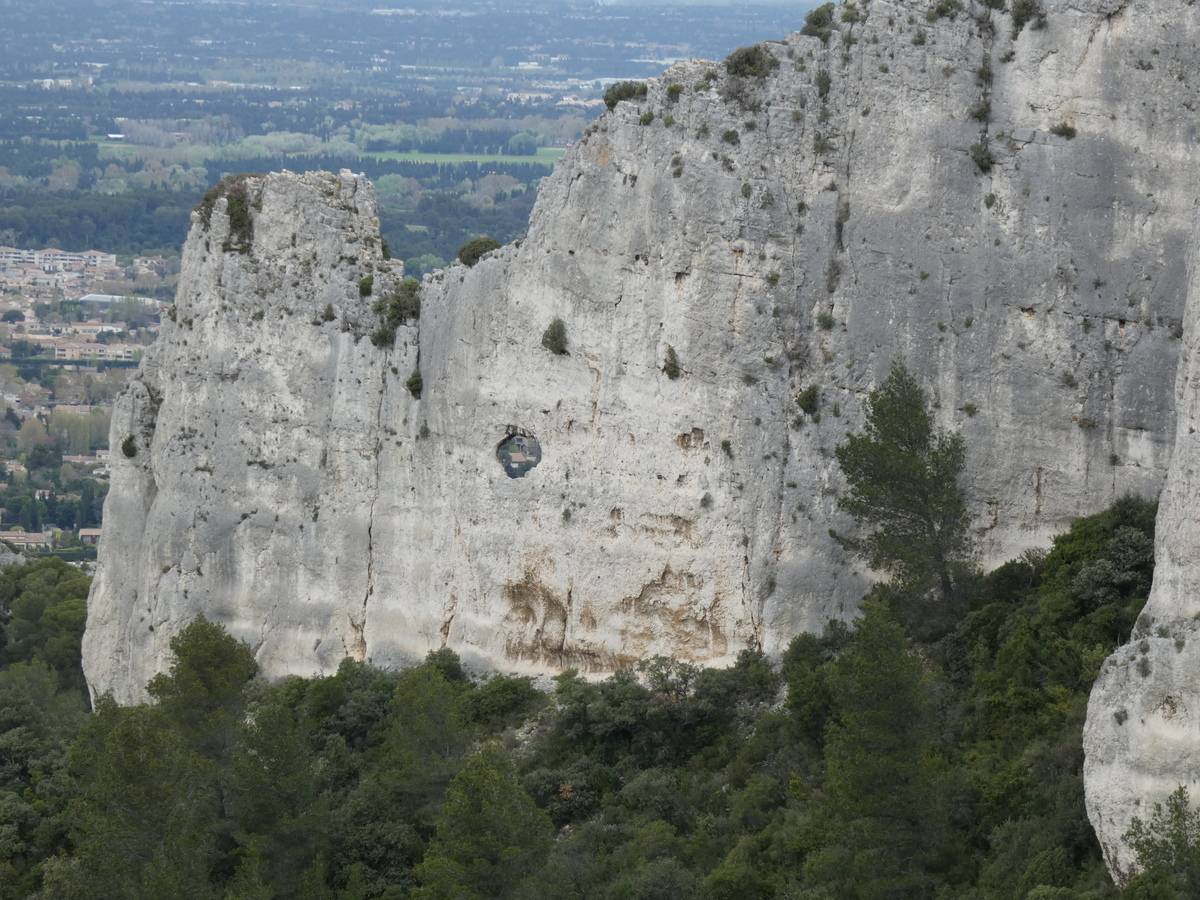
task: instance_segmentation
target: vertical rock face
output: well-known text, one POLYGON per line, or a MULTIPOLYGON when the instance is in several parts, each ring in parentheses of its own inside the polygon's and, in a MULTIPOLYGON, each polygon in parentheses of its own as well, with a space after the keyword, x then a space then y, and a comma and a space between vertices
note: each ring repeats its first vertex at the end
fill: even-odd
POLYGON ((982 6, 928 22, 924 4, 872 2, 822 40, 798 35, 763 46, 768 57, 738 76, 716 63, 682 63, 601 120, 542 185, 527 238, 467 268, 456 265, 424 280, 420 321, 400 327, 393 347, 373 345, 371 303, 401 275, 380 253, 369 186, 354 177, 275 175, 247 181, 252 239, 228 241, 229 200, 220 198, 189 235, 176 314, 116 407, 112 447, 132 437, 133 457, 114 450, 113 481, 84 645, 91 686, 131 701, 163 661, 169 636, 201 611, 252 643, 267 674, 328 671, 346 654, 391 665, 449 644, 475 664, 529 670, 605 670, 651 653, 719 663, 750 644, 776 652, 797 632, 852 613, 866 580, 830 538, 839 478, 831 450, 860 420, 860 400, 897 357, 921 373, 945 424, 966 433, 978 548, 986 564, 1017 553, 1123 492, 1156 493, 1169 456, 1194 178, 1197 12, 1179 3, 1046 2, 1044 28, 1030 22, 1014 40, 1011 17, 982 6), (565 354, 542 346, 552 320, 564 323, 565 354), (795 396, 815 386, 820 401, 806 413, 795 396), (415 368, 423 375, 419 401, 404 386, 415 368), (359 279, 374 277, 374 296, 359 297, 359 279), (673 351, 679 377, 663 372, 673 351))
POLYGON ((1194 804, 1200 796, 1200 517, 1197 512, 1200 499, 1200 311, 1200 257, 1193 253, 1192 283, 1176 392, 1178 417, 1175 446, 1157 517, 1154 582, 1150 597, 1128 642, 1106 660, 1090 697, 1084 737, 1087 810, 1112 874, 1121 882, 1134 871, 1136 860, 1123 838, 1136 816, 1148 822, 1156 802, 1161 802, 1180 785, 1187 787, 1194 804))
POLYGON ((389 421, 403 427, 408 395, 401 387, 416 359, 415 328, 401 328, 394 348, 385 354, 358 336, 374 327, 371 298, 360 296, 359 279, 373 272, 373 291, 384 292, 398 279, 401 267, 382 258, 373 194, 366 181, 353 177, 276 175, 249 179, 196 215, 184 250, 180 284, 171 320, 116 404, 111 432, 113 465, 102 564, 95 580, 84 647, 88 677, 95 688, 129 702, 167 658, 169 637, 199 613, 220 621, 254 646, 263 670, 278 675, 335 666, 344 655, 364 656, 364 610, 373 589, 373 501, 379 489, 380 444, 389 438, 383 418, 387 394, 389 421), (235 226, 250 217, 250 235, 235 226))

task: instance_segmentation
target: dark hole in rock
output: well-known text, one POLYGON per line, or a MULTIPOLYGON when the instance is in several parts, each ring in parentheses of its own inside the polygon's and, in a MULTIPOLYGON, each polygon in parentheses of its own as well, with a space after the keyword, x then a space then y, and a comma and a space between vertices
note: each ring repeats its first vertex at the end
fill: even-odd
POLYGON ((509 478, 520 478, 540 463, 542 455, 540 445, 536 438, 531 435, 514 431, 497 445, 496 455, 509 478))

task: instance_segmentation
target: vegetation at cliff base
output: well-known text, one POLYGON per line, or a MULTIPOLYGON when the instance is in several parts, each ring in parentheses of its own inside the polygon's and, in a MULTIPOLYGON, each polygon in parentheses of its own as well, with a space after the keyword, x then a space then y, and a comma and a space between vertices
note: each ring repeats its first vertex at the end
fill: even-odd
MULTIPOLYGON (((250 647, 200 618, 172 637, 170 665, 147 684, 147 703, 121 708, 104 697, 86 714, 77 654, 87 578, 55 560, 0 571, 0 900, 15 898, 510 898, 518 900, 949 898, 1042 900, 1194 897, 1200 832, 1184 792, 1155 808, 1130 836, 1146 871, 1121 890, 1110 883, 1083 807, 1081 734, 1089 690, 1104 658, 1130 631, 1149 590, 1153 568, 1154 504, 1126 497, 1104 512, 1078 520, 1046 550, 1031 551, 985 575, 918 533, 912 553, 879 557, 883 574, 854 623, 829 621, 822 634, 800 634, 776 661, 746 649, 725 669, 658 657, 595 681, 568 670, 544 693, 523 676, 471 676, 446 648, 401 672, 347 660, 330 676, 263 681, 250 647), (936 560, 953 558, 951 617, 936 560)), ((929 494, 957 530, 958 437, 935 428, 920 382, 898 366, 869 398, 866 425, 839 448, 860 533, 848 537, 867 559, 911 526, 901 511, 929 504, 867 484, 880 465, 929 494)))

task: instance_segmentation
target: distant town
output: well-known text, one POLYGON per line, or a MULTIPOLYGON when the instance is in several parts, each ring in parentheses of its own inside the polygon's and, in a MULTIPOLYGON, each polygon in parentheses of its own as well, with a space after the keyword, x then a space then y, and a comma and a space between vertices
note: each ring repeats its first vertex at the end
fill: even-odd
POLYGON ((35 553, 51 553, 84 563, 93 557, 100 532, 102 502, 108 486, 108 428, 113 398, 146 346, 155 338, 178 271, 178 260, 161 255, 125 257, 98 249, 67 251, 53 247, 37 249, 0 246, 0 465, 0 541, 12 549, 35 553))

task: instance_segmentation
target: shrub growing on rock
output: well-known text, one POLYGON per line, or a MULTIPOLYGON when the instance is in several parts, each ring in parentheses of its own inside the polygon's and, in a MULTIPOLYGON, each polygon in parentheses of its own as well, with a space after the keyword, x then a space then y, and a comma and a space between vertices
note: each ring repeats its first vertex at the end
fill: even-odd
POLYGON ((565 324, 561 318, 554 318, 543 333, 541 342, 543 347, 556 355, 565 355, 567 351, 567 337, 565 324))
POLYGON ((423 381, 421 373, 419 369, 414 369, 405 384, 406 388, 415 399, 420 399, 423 387, 423 381))
POLYGON ((606 107, 610 110, 614 109, 619 102, 634 99, 640 99, 646 97, 648 89, 644 82, 628 81, 622 81, 611 85, 605 90, 604 99, 606 107))
POLYGON ((971 158, 977 166, 980 172, 985 173, 990 172, 994 165, 995 161, 988 144, 985 140, 972 145, 969 150, 971 158))
POLYGON ((795 401, 802 411, 811 416, 815 414, 819 408, 820 398, 820 391, 819 386, 814 384, 797 393, 795 397, 795 401))
POLYGON ((672 346, 668 345, 666 350, 664 363, 662 371, 666 374, 669 379, 675 380, 680 377, 681 371, 677 355, 675 350, 672 346))
POLYGON ((726 58, 726 68, 728 73, 736 77, 751 77, 761 79, 766 78, 779 64, 778 60, 760 44, 736 49, 726 58))
POLYGON ((819 38, 823 43, 827 43, 834 26, 834 17, 835 3, 826 3, 815 8, 808 13, 805 18, 805 24, 801 30, 802 34, 819 38))
POLYGON ((396 330, 401 325, 419 318, 421 301, 420 297, 421 283, 414 278, 406 278, 394 291, 378 299, 372 308, 379 317, 379 325, 371 336, 372 342, 379 347, 389 347, 394 343, 396 330))
POLYGON ((250 212, 251 203, 246 186, 247 175, 240 174, 226 176, 204 194, 200 203, 195 209, 205 228, 210 226, 212 213, 218 199, 225 197, 227 202, 226 211, 229 221, 229 234, 221 249, 227 251, 248 252, 253 238, 253 224, 250 212))
POLYGON ((821 69, 816 76, 814 82, 818 90, 819 97, 823 100, 827 98, 831 87, 831 78, 830 74, 827 70, 821 69))
POLYGON ((472 267, 485 255, 497 249, 501 246, 498 242, 489 236, 484 235, 472 239, 460 247, 457 254, 458 260, 468 267, 472 267))
POLYGON ((1036 30, 1045 26, 1045 14, 1039 0, 1013 0, 1011 9, 1012 19, 1012 37, 1015 41, 1026 24, 1032 23, 1031 27, 1036 30))

